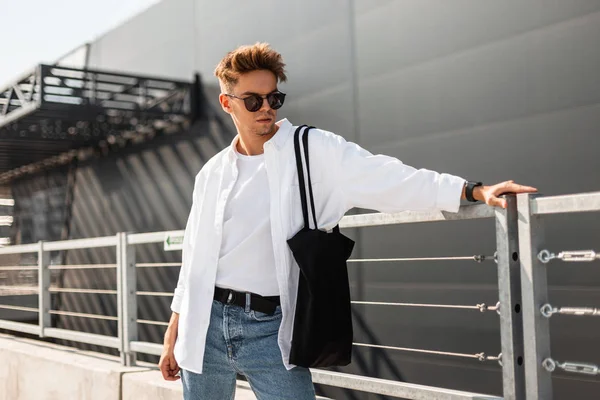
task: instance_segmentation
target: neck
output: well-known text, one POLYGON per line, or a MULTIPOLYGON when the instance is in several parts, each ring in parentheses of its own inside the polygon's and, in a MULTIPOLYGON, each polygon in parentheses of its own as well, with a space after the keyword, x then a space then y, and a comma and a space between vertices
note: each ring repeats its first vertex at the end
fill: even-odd
POLYGON ((243 132, 238 129, 239 139, 236 146, 237 151, 241 154, 250 156, 259 155, 264 153, 264 144, 273 137, 276 133, 279 127, 275 124, 272 132, 262 135, 258 135, 254 133, 243 132))

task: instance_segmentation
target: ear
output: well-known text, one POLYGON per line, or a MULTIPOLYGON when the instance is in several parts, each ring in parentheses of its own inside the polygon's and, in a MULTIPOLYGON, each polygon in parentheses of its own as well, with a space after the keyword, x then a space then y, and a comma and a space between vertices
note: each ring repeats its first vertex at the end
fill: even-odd
POLYGON ((226 113, 231 114, 232 110, 231 109, 230 99, 231 100, 229 97, 222 93, 219 96, 219 101, 221 105, 222 108, 226 113))

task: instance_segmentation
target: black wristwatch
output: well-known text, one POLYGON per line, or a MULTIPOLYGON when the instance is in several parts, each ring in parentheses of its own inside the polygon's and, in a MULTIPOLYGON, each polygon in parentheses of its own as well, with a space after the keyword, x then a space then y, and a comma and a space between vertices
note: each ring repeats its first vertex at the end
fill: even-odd
POLYGON ((465 196, 468 201, 473 202, 477 202, 477 200, 473 198, 473 191, 475 187, 484 185, 481 182, 467 181, 465 184, 465 196))

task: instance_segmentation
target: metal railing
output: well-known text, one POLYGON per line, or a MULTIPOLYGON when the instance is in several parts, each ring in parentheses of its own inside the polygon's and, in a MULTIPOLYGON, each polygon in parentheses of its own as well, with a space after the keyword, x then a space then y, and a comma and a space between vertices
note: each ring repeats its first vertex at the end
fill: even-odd
MULTIPOLYGON (((548 299, 545 264, 556 258, 565 261, 597 261, 600 257, 592 250, 583 252, 564 251, 556 255, 544 248, 540 216, 544 214, 600 211, 600 192, 592 193, 550 197, 540 197, 527 194, 507 197, 508 209, 492 208, 485 205, 472 205, 461 207, 458 213, 434 212, 407 212, 396 214, 364 214, 343 217, 339 228, 356 228, 374 226, 474 219, 494 219, 497 249, 494 255, 475 255, 456 257, 397 258, 377 259, 352 259, 351 263, 421 261, 470 260, 478 263, 495 262, 498 272, 498 303, 494 305, 478 304, 465 305, 353 301, 356 305, 407 307, 422 307, 499 313, 501 349, 487 349, 492 355, 475 348, 473 353, 448 352, 438 349, 420 349, 354 342, 355 347, 361 347, 474 359, 483 362, 498 362, 502 369, 503 399, 526 399, 546 399, 552 399, 551 371, 558 367, 566 371, 598 375, 598 368, 592 364, 558 362, 550 357, 548 319, 553 314, 599 315, 597 308, 552 307, 548 299)), ((163 243, 167 232, 135 233, 119 233, 114 236, 12 246, 0 248, 0 254, 38 253, 38 309, 26 309, 16 306, 1 306, 18 310, 39 312, 39 324, 35 325, 0 319, 0 328, 33 334, 43 337, 51 337, 111 347, 119 350, 123 365, 136 365, 136 352, 161 356, 163 345, 138 340, 138 324, 168 325, 167 321, 154 321, 137 318, 137 296, 173 296, 172 292, 137 291, 137 268, 178 267, 180 263, 136 263, 136 245, 163 243), (117 296, 118 315, 114 317, 50 310, 50 293, 59 292, 101 293, 117 296), (116 269, 117 290, 50 288, 50 269, 88 269, 93 268, 116 269), (49 252, 56 250, 93 248, 95 247, 113 247, 116 255, 116 264, 88 264, 61 266, 49 266, 49 252), (118 322, 118 337, 113 337, 54 328, 49 324, 52 313, 81 317, 114 320, 118 322)), ((410 399, 501 399, 500 397, 321 370, 312 370, 314 383, 410 399)), ((183 231, 169 232, 183 235, 183 231)))
POLYGON ((518 201, 519 219, 519 233, 521 253, 521 270, 524 326, 525 365, 527 384, 527 398, 536 399, 553 399, 553 393, 551 373, 557 368, 569 372, 595 375, 599 375, 599 367, 593 364, 577 362, 558 362, 551 357, 549 318, 554 314, 567 314, 583 316, 600 315, 597 308, 566 307, 556 308, 551 305, 548 294, 547 273, 547 264, 555 259, 564 262, 596 262, 600 260, 597 251, 589 250, 563 251, 556 255, 545 248, 543 215, 600 211, 600 192, 595 192, 566 196, 542 197, 534 195, 519 195, 518 201))

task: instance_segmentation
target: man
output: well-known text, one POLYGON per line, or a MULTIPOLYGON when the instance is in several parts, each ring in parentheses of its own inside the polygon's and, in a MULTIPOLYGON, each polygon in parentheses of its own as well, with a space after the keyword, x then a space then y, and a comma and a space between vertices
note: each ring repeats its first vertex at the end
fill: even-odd
MULTIPOLYGON (((285 240, 294 236, 303 226, 293 139, 295 128, 286 119, 276 122, 277 111, 284 103, 285 95, 277 90, 277 83, 286 80, 282 56, 263 42, 251 46, 243 46, 227 54, 214 71, 220 82, 220 105, 232 118, 238 133, 231 145, 209 160, 196 177, 191 211, 185 230, 181 271, 171 306, 173 312, 164 340, 164 349, 159 365, 165 380, 177 380, 180 367, 185 399, 231 399, 235 390, 236 373, 244 375, 259 399, 315 399, 310 370, 289 364, 289 357, 299 271, 285 240)), ((506 207, 506 200, 498 197, 502 193, 535 192, 536 188, 518 185, 510 181, 491 186, 476 185, 456 176, 422 169, 417 170, 391 157, 371 153, 333 133, 315 129, 309 132, 310 167, 319 229, 328 230, 335 226, 349 209, 359 207, 393 213, 408 210, 444 210, 457 213, 461 199, 480 200, 491 206, 506 207)))

